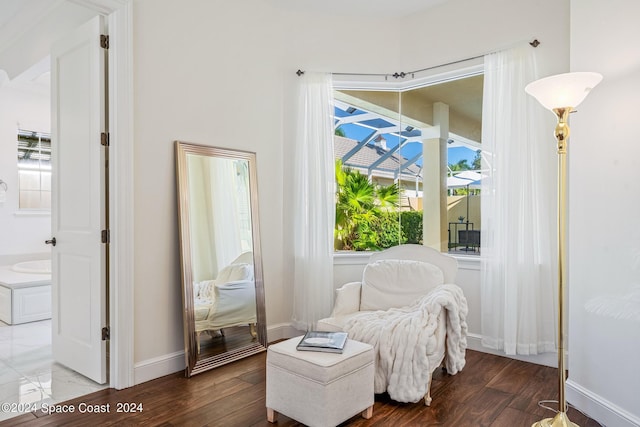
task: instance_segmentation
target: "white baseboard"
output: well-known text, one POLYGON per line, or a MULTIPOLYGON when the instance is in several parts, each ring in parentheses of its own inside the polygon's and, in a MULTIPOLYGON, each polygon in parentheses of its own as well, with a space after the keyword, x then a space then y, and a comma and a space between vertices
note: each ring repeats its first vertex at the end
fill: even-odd
POLYGON ((134 364, 134 384, 135 385, 168 375, 185 369, 186 364, 184 351, 179 351, 170 354, 150 359, 149 359, 134 364))
POLYGON ((506 355, 504 351, 491 349, 482 345, 482 335, 469 333, 467 336, 467 343, 468 349, 496 355, 531 363, 557 368, 558 364, 558 359, 557 352, 544 353, 536 355, 506 355))
POLYGON ((640 418, 621 408, 569 379, 566 383, 565 387, 567 400, 573 406, 586 414, 591 418, 606 426, 625 427, 636 427, 640 426, 640 418))
MULTIPOLYGON (((185 358, 184 351, 179 351, 170 354, 138 362, 134 366, 134 384, 138 384, 183 370, 185 367, 185 358)), ((556 353, 546 353, 532 356, 506 355, 501 351, 494 350, 483 346, 481 342, 481 336, 476 334, 468 334, 467 341, 469 349, 482 352, 511 358, 527 362, 553 367, 557 367, 557 358, 556 353)), ((267 340, 269 343, 280 340, 289 338, 303 334, 288 323, 282 323, 267 327, 267 340)))
POLYGON ((273 325, 267 328, 267 338, 268 344, 279 340, 291 338, 297 336, 305 334, 295 328, 289 323, 280 323, 282 324, 273 325))
MULTIPOLYGON (((135 385, 178 372, 184 370, 186 364, 184 351, 179 351, 173 353, 142 361, 135 363, 134 368, 134 385, 135 385)), ((303 333, 294 328, 288 323, 273 325, 267 328, 267 341, 272 342, 297 336, 303 333)))

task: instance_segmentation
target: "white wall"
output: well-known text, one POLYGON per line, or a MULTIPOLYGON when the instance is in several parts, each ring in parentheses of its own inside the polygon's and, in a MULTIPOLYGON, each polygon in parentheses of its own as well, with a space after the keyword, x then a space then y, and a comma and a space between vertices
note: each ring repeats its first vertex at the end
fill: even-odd
POLYGON ((259 201, 268 324, 270 328, 290 322, 292 300, 292 247, 290 200, 292 176, 289 151, 292 143, 293 91, 297 69, 317 71, 393 73, 404 68, 418 68, 489 52, 536 36, 542 43, 539 53, 552 73, 567 70, 568 63, 568 0, 513 1, 499 0, 484 1, 454 0, 416 17, 391 21, 332 13, 307 14, 287 9, 278 1, 213 2, 206 0, 137 0, 134 4, 135 112, 135 360, 138 364, 175 354, 183 348, 173 140, 180 140, 255 151, 257 155, 259 201))
POLYGON ((37 84, 13 80, 0 85, 0 178, 7 184, 6 201, 0 203, 0 264, 16 262, 25 255, 49 252, 49 248, 43 241, 50 237, 51 221, 49 214, 19 212, 19 203, 17 157, 17 128, 50 133, 50 101, 48 85, 37 84))
POLYGON ((134 4, 135 110, 135 336, 136 340, 134 359, 138 362, 173 353, 184 348, 182 326, 177 206, 175 186, 174 140, 255 151, 257 155, 258 184, 268 318, 275 320, 283 309, 277 303, 277 289, 281 283, 282 223, 282 207, 281 174, 283 158, 281 148, 282 130, 281 115, 283 73, 278 60, 283 54, 279 23, 266 12, 261 2, 161 1, 140 0, 134 4))
POLYGON ((640 37, 640 3, 634 0, 613 0, 606 2, 591 0, 572 0, 571 5, 571 71, 598 71, 605 77, 572 116, 569 146, 569 296, 570 307, 569 330, 569 369, 568 398, 608 426, 640 426, 640 370, 637 363, 640 345, 640 230, 635 223, 640 211, 640 195, 637 182, 638 160, 640 156, 640 130, 637 117, 640 110, 640 52, 636 44, 640 37), (599 313, 589 309, 591 303, 600 308, 599 313))
POLYGON ((542 43, 536 50, 538 54, 538 65, 542 76, 568 70, 569 0, 543 0, 539 1, 511 0, 492 0, 488 1, 466 0, 450 0, 435 8, 414 16, 405 18, 402 23, 403 29, 398 38, 401 49, 401 62, 399 68, 403 71, 415 70, 485 54, 510 47, 519 42, 530 41, 536 38, 542 43))

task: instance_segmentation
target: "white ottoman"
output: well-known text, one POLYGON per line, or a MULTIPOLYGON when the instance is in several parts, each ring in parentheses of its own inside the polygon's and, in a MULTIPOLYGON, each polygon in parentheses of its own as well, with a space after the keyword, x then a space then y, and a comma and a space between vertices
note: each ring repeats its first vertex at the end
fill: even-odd
POLYGON ((267 352, 266 395, 267 420, 274 423, 278 412, 309 426, 316 427, 334 427, 362 411, 362 417, 369 419, 372 415, 374 400, 374 353, 371 345, 348 339, 342 354, 295 350, 302 337, 300 336, 269 346, 267 352))

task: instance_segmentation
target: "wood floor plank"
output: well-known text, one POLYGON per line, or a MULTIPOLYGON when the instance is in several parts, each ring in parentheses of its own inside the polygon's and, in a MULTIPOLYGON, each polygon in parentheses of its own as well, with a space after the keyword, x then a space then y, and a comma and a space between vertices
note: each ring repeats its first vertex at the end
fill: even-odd
POLYGON ((532 364, 524 364, 512 359, 497 375, 492 378, 487 385, 487 387, 511 393, 516 393, 524 388, 533 378, 537 377, 542 367, 543 366, 532 364))
POLYGON ((541 420, 543 418, 537 416, 511 407, 506 407, 490 426, 493 427, 531 427, 533 423, 541 420))
POLYGON ((460 426, 464 425, 489 426, 493 423, 507 406, 513 398, 512 394, 489 388, 484 388, 481 392, 466 402, 459 405, 464 406, 464 411, 461 411, 459 415, 450 420, 451 425, 460 426))
MULTIPOLYGON (((0 426, 41 427, 63 426, 133 426, 172 427, 176 426, 255 427, 303 427, 297 422, 280 413, 276 424, 269 423, 266 418, 265 396, 266 380, 266 353, 261 353, 186 379, 180 372, 123 390, 105 389, 65 403, 77 406, 81 403, 111 405, 112 411, 108 414, 26 414, 0 423, 0 426), (139 402, 143 404, 143 413, 115 413, 116 404, 123 402, 139 402)), ((553 417, 554 413, 538 406, 538 401, 544 399, 557 399, 557 370, 484 353, 468 350, 466 367, 459 374, 451 375, 439 369, 435 371, 432 386, 433 402, 429 408, 422 403, 399 403, 391 400, 387 394, 376 395, 373 416, 368 421, 358 414, 341 424, 341 427, 485 426, 492 427, 528 427, 540 419, 553 417)), ((583 427, 600 427, 597 422, 570 408, 568 413, 571 420, 583 427)))
MULTIPOLYGON (((550 417, 550 411, 537 404, 544 400, 558 400, 558 380, 557 369, 545 367, 541 367, 540 375, 530 378, 528 383, 517 393, 509 407, 536 415, 541 418, 550 417)), ((547 403, 546 406, 557 409, 557 403, 547 403)))

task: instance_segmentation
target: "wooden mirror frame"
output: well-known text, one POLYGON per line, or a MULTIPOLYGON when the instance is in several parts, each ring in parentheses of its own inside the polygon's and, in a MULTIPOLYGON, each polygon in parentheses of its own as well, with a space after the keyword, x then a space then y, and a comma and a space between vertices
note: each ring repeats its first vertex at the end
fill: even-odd
POLYGON ((263 273, 262 269, 258 209, 256 161, 256 153, 214 147, 178 141, 175 141, 178 210, 181 270, 181 281, 183 301, 183 315, 186 365, 185 374, 188 377, 266 350, 267 342, 264 296, 263 273), (248 345, 232 349, 226 352, 202 358, 198 358, 198 346, 195 325, 191 240, 190 207, 187 164, 188 155, 196 155, 237 160, 244 160, 248 161, 249 183, 249 192, 251 219, 255 288, 256 292, 256 312, 257 322, 256 326, 257 340, 248 345))

